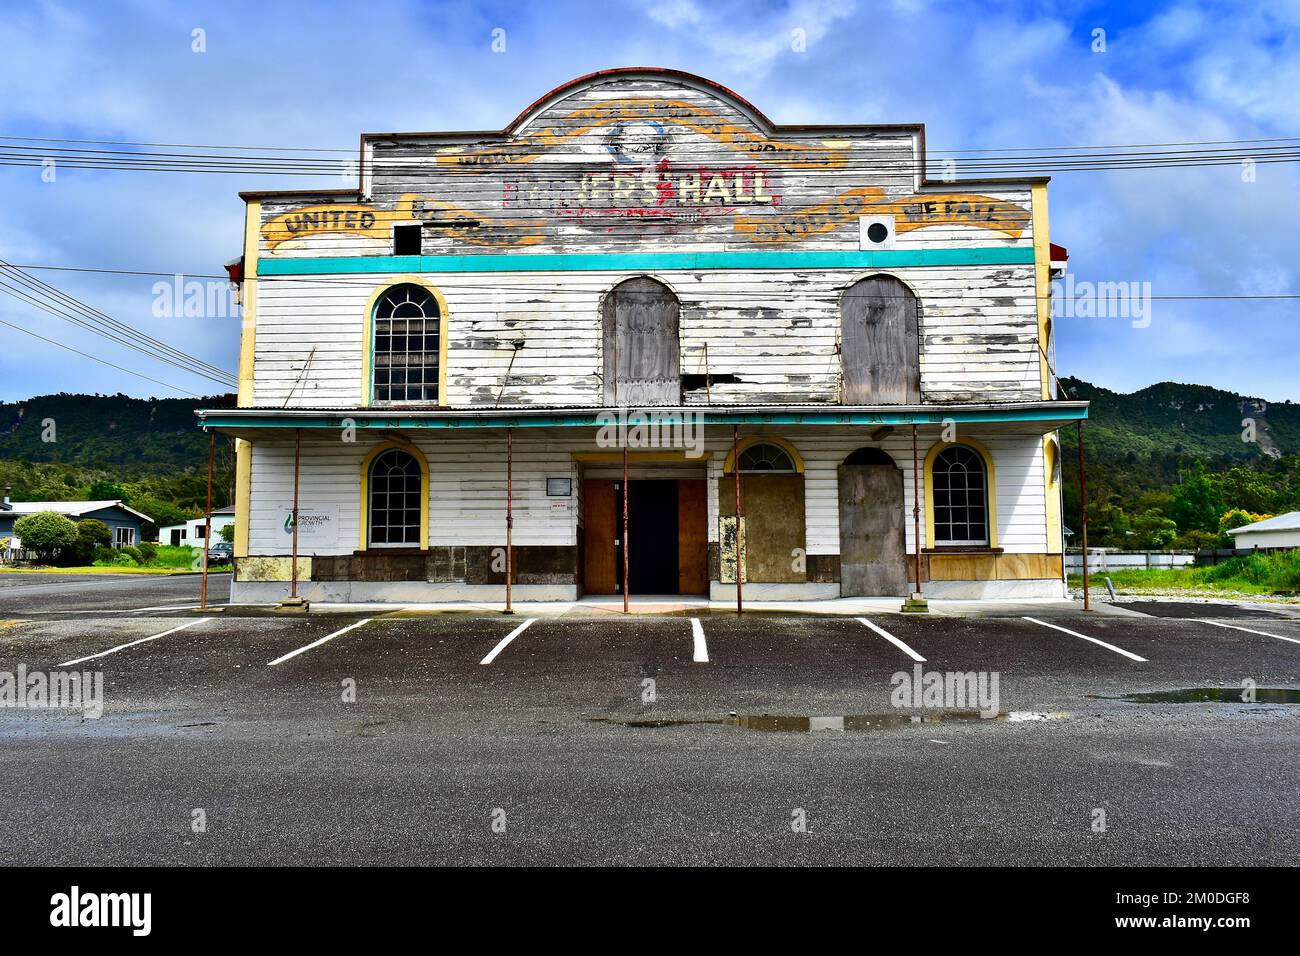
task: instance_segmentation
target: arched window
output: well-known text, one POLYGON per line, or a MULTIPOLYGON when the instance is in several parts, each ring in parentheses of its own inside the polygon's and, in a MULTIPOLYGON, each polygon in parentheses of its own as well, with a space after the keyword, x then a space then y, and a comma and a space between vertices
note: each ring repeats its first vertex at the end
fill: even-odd
POLYGON ((381 295, 375 305, 373 329, 373 400, 377 402, 438 402, 441 311, 437 299, 429 290, 415 284, 402 284, 390 288, 381 295))
POLYGON ((676 295, 663 284, 647 277, 637 277, 620 282, 606 296, 602 306, 603 340, 603 401, 605 405, 629 407, 679 405, 681 401, 679 325, 680 307, 676 295))
POLYGON ((797 474, 796 465, 788 452, 777 444, 763 442, 748 445, 739 452, 739 466, 742 474, 797 474))
POLYGON ((913 292, 899 280, 887 274, 863 278, 847 289, 841 300, 841 322, 842 404, 853 405, 918 403, 921 399, 919 356, 918 302, 913 292))
POLYGON ((368 511, 369 547, 419 547, 421 542, 422 478, 421 465, 413 455, 399 448, 390 448, 377 455, 371 464, 368 479, 368 511))
POLYGON ((978 452, 965 445, 953 444, 935 456, 931 469, 934 539, 935 545, 985 545, 989 544, 988 511, 988 484, 984 460, 978 452))

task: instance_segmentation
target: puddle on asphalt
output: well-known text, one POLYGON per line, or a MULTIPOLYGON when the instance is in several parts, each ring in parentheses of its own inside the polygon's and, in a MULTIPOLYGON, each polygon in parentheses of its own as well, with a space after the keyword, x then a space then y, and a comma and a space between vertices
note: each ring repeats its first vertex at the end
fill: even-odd
POLYGON ((1069 715, 1060 712, 1012 711, 986 718, 976 711, 945 711, 932 713, 903 713, 818 716, 762 714, 734 715, 721 719, 706 719, 638 718, 620 719, 604 717, 590 719, 594 722, 613 723, 632 728, 657 728, 696 725, 720 725, 755 731, 793 733, 838 732, 865 732, 919 725, 934 725, 946 723, 1019 722, 1062 720, 1069 715))
POLYGON ((1201 687, 1106 697, 1092 694, 1093 699, 1119 700, 1135 703, 1224 703, 1235 704, 1250 703, 1273 704, 1300 704, 1300 690, 1283 688, 1253 688, 1253 700, 1246 698, 1247 691, 1240 687, 1201 687))

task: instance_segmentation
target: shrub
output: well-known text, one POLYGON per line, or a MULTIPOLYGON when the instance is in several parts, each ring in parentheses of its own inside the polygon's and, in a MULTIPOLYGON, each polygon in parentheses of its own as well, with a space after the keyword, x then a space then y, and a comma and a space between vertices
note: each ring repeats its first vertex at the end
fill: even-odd
POLYGON ((234 523, 230 523, 221 527, 218 533, 221 539, 228 543, 233 543, 234 539, 235 527, 234 523))
POLYGON ((142 555, 144 562, 151 563, 155 560, 158 550, 158 545, 151 542, 142 542, 138 547, 138 551, 142 555))
POLYGON ((59 551, 73 547, 77 540, 77 527, 71 520, 55 512, 45 511, 22 517, 15 522, 14 533, 22 542, 23 547, 36 552, 42 561, 52 561, 59 551))
POLYGON ((96 549, 101 546, 109 545, 112 540, 112 533, 105 523, 97 519, 84 519, 76 523, 76 542, 59 556, 62 564, 88 564, 93 560, 96 549))
POLYGON ((110 546, 104 545, 100 545, 95 547, 92 555, 94 563, 115 564, 118 556, 118 552, 110 546))
POLYGON ((120 553, 127 554, 134 563, 139 564, 143 563, 143 556, 138 547, 128 545, 119 549, 120 553))

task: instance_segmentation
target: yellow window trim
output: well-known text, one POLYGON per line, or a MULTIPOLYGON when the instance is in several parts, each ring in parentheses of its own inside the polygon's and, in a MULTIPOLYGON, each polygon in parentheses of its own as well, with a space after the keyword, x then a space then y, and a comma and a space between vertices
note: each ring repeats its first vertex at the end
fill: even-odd
POLYGON ((962 438, 954 442, 936 442, 929 450, 925 458, 923 475, 925 499, 926 535, 927 547, 933 548, 937 546, 935 537, 932 468, 934 461, 941 452, 955 445, 963 445, 978 453, 983 459, 986 470, 986 489, 987 523, 989 535, 988 548, 998 548, 998 528, 996 498, 996 481, 994 461, 990 451, 981 443, 971 438, 962 438))
MULTIPOLYGON (((369 502, 369 470, 374 460, 386 450, 399 449, 410 454, 415 458, 421 469, 420 528, 420 550, 427 550, 429 535, 429 490, 430 476, 427 458, 419 448, 410 442, 398 440, 390 440, 378 444, 369 451, 361 463, 360 483, 359 536, 358 550, 363 551, 371 550, 368 540, 369 502)), ((375 548, 376 551, 388 550, 383 548, 375 548)))
MULTIPOLYGON (((374 315, 378 300, 386 292, 398 285, 411 284, 425 289, 433 295, 439 307, 439 338, 438 405, 445 408, 448 404, 446 394, 449 316, 446 299, 439 289, 418 275, 403 275, 393 277, 375 289, 369 298, 365 308, 362 341, 362 365, 361 406, 372 405, 372 376, 374 315)), ((394 403, 393 407, 401 407, 403 403, 394 403)))
POLYGON ((1060 458, 1060 448, 1057 437, 1053 434, 1043 436, 1043 456, 1047 553, 1052 554, 1060 554, 1063 542, 1061 510, 1061 485, 1054 478, 1060 458))
POLYGON ((753 436, 740 439, 734 451, 729 451, 724 463, 724 474, 730 474, 734 472, 734 455, 755 444, 772 444, 782 448, 789 454, 795 466, 796 473, 803 474, 805 469, 803 459, 794 445, 784 438, 772 436, 753 436))

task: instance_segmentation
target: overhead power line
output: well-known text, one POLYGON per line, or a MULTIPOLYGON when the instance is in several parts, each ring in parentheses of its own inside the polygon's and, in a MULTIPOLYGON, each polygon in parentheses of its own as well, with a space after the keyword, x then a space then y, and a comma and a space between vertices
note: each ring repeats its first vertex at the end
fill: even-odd
MULTIPOLYGON (((333 155, 352 151, 338 148, 304 147, 254 147, 26 137, 0 136, 0 166, 44 166, 51 162, 64 168, 316 177, 355 177, 358 160, 333 155), (88 146, 117 146, 131 149, 95 149, 88 146)), ((1300 137, 1123 145, 950 150, 930 150, 926 157, 928 174, 955 172, 959 177, 977 174, 1032 175, 1052 172, 1204 167, 1252 162, 1262 164, 1300 162, 1300 137)), ((852 156, 852 162, 834 167, 838 171, 874 172, 892 167, 906 173, 916 172, 909 148, 878 147, 871 157, 852 156)), ((388 157, 381 154, 367 158, 368 166, 395 176, 420 175, 437 165, 438 157, 388 157)), ((526 149, 527 141, 497 146, 526 149)), ((718 157, 732 155, 727 148, 719 146, 718 157)), ((828 157, 838 151, 825 148, 828 157)))
MULTIPOLYGON (((11 267, 27 270, 44 270, 134 276, 172 278, 180 274, 188 279, 228 279, 224 274, 207 274, 145 270, 133 270, 41 264, 21 264, 11 267)), ((384 277, 378 274, 371 279, 353 275, 265 276, 247 276, 243 281, 262 283, 325 283, 362 287, 373 289, 384 277)), ((1180 293, 1154 294, 1143 297, 1155 300, 1218 301, 1242 300, 1247 301, 1300 299, 1300 292, 1280 292, 1276 293, 1180 293)), ((438 288, 497 293, 500 287, 486 288, 482 285, 459 282, 449 273, 447 279, 438 281, 438 288)), ((937 290, 926 295, 927 299, 948 297, 966 299, 971 297, 968 289, 963 287, 948 293, 937 290)), ((754 291, 718 289, 710 291, 706 297, 722 296, 755 297, 754 291)), ((530 293, 558 291, 553 287, 511 284, 510 290, 530 293)), ((653 292, 639 293, 621 289, 620 295, 646 294, 657 295, 653 292)), ((568 288, 559 291, 569 292, 589 292, 593 290, 568 288)), ((1015 296, 1022 299, 1032 296, 1015 296)))
POLYGON ((163 381, 151 377, 132 369, 117 365, 102 358, 80 350, 7 321, 0 319, 1 324, 13 329, 115 369, 193 397, 200 397, 195 393, 163 381))
POLYGON ((226 387, 235 387, 238 383, 234 375, 169 344, 139 331, 7 262, 0 258, 0 292, 141 354, 226 387))

